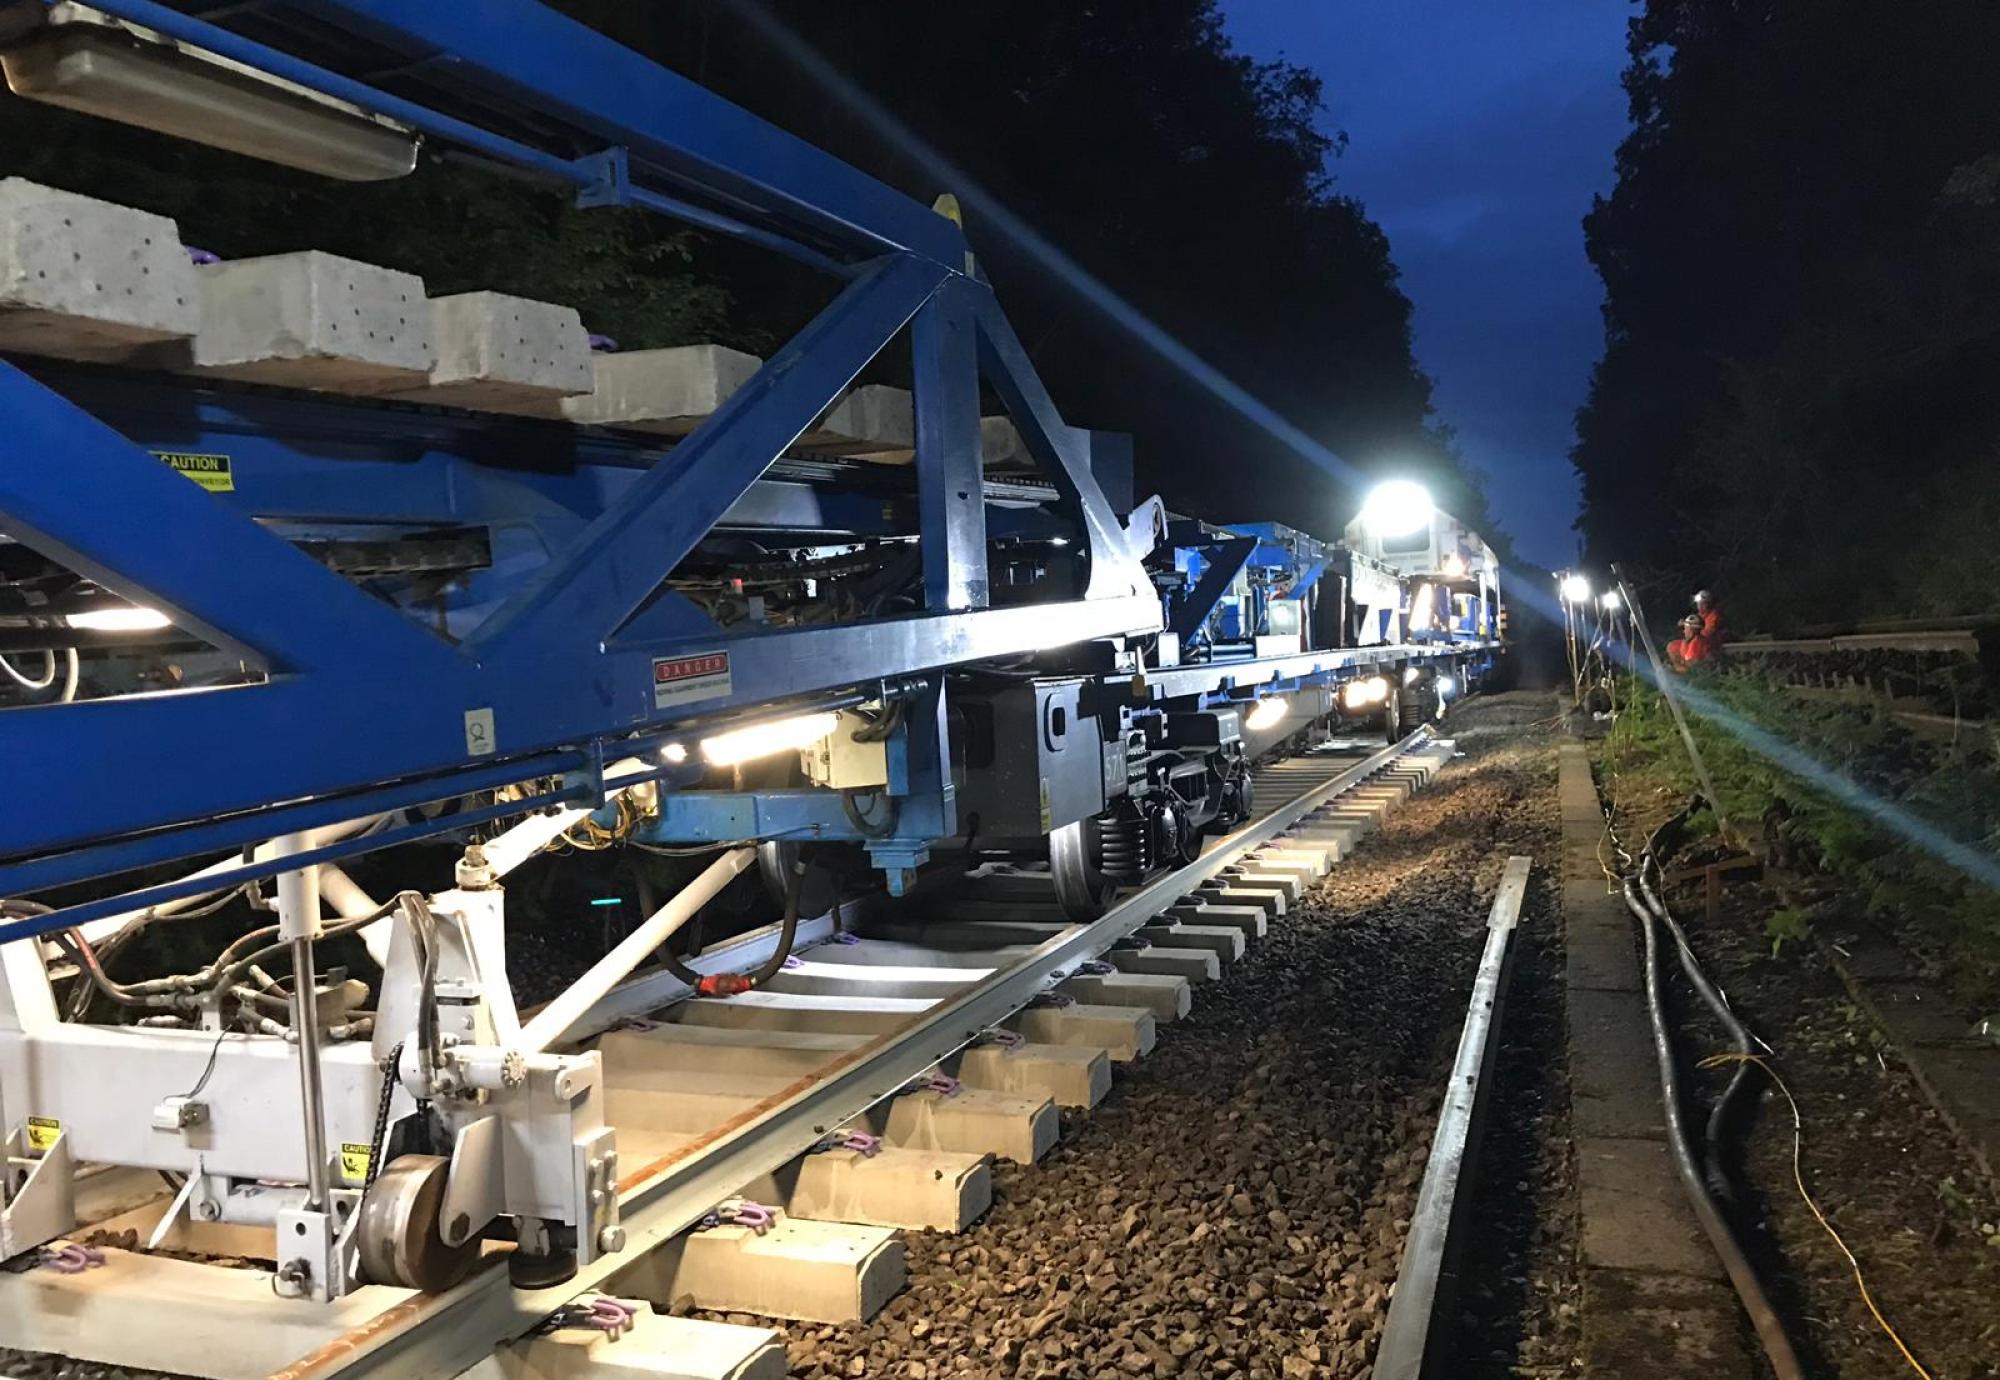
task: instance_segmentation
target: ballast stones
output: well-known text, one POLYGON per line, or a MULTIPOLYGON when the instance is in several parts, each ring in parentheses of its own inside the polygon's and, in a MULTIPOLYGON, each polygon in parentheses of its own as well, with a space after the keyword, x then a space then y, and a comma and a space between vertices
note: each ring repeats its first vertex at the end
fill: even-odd
POLYGON ((0 349, 84 361, 117 362, 143 347, 185 339, 196 332, 200 319, 194 271, 171 219, 14 178, 0 179, 0 349))

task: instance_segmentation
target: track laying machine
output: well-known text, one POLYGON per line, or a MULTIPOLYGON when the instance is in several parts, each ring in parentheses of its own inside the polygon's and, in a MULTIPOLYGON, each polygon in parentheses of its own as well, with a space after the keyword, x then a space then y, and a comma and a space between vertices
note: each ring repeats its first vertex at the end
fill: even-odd
POLYGON ((793 916, 820 907, 810 877, 897 897, 995 860, 1047 870, 1064 908, 1082 918, 1245 817, 1256 755, 1364 720, 1394 734, 1491 674, 1500 648, 1497 566, 1489 547, 1404 491, 1333 540, 1272 523, 1216 524, 1135 499, 1129 440, 1064 424, 955 222, 529 0, 288 0, 246 4, 30 1, 0 5, 0 64, 12 93, 353 181, 400 177, 445 150, 573 190, 581 205, 639 207, 806 262, 842 284, 830 306, 766 361, 716 346, 596 351, 576 310, 484 291, 432 298, 413 275, 312 250, 227 262, 187 251, 172 220, 18 179, 0 182, 0 740, 9 786, 0 809, 0 1256, 17 1257, 75 1229, 79 1177, 107 1164, 169 1175, 175 1216, 260 1232, 278 1294, 326 1302, 368 1283, 443 1289, 500 1237, 517 1287, 549 1286, 622 1245, 618 1161, 597 1056, 565 1043, 676 930, 741 872, 762 871, 793 916), (560 838, 685 851, 695 875, 545 1007, 520 1011, 507 976, 510 872, 560 838), (123 972, 113 960, 139 937, 235 908, 228 945, 172 972, 123 972), (888 348, 909 351, 912 392, 855 381, 888 348), (410 885, 363 887, 362 859, 410 859, 410 885), (326 965, 327 945, 353 936, 368 957, 326 965))

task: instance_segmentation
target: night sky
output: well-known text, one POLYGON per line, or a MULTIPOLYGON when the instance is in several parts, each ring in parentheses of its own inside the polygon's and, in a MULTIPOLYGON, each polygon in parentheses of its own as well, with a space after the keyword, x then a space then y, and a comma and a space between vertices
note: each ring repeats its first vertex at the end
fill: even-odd
POLYGON ((1496 513, 1526 558, 1554 567, 1573 558, 1577 487, 1567 460, 1574 414, 1601 346, 1601 286, 1585 256, 1580 219, 1612 182, 1614 149, 1627 128, 1620 80, 1628 5, 1609 0, 1222 0, 1230 35, 1240 49, 1259 60, 1282 56, 1325 78, 1328 130, 1345 130, 1350 147, 1332 166, 1338 190, 1359 199, 1387 233, 1415 314, 1417 357, 1436 381, 1439 416, 1456 428, 1465 456, 1485 475, 1496 513))

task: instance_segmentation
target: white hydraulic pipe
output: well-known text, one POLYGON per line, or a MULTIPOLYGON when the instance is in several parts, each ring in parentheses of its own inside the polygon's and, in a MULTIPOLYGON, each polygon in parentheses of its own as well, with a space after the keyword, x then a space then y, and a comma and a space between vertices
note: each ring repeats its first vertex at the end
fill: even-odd
POLYGON ((636 968, 734 878, 754 863, 756 847, 746 845, 723 854, 580 978, 548 1004, 523 1027, 518 1048, 527 1055, 543 1052, 613 987, 636 968))
MULTIPOLYGON (((488 866, 497 880, 540 852, 559 836, 601 805, 584 808, 566 808, 552 812, 532 814, 481 847, 488 866)), ((606 774, 613 776, 644 769, 651 765, 638 758, 627 758, 614 763, 606 769, 606 774)), ((618 789, 607 794, 606 804, 614 800, 624 792, 618 789)))
MULTIPOLYGON (((570 808, 530 815, 481 847, 488 866, 497 881, 542 850, 596 808, 570 808)), ((322 867, 322 888, 327 900, 349 918, 373 913, 377 904, 335 868, 322 867), (339 883, 331 882, 328 874, 338 874, 339 883), (350 910, 347 903, 352 902, 357 908, 350 910)), ((386 967, 393 928, 393 917, 385 917, 359 931, 365 947, 378 966, 386 967)), ((637 758, 627 758, 613 764, 608 770, 612 775, 645 768, 648 764, 637 758)), ((625 792, 620 789, 607 794, 607 803, 625 792)))
MULTIPOLYGON (((98 945, 149 913, 157 917, 166 918, 202 903, 205 898, 198 895, 164 902, 149 908, 119 913, 84 922, 79 928, 90 943, 98 945)), ((364 817, 321 828, 306 836, 309 847, 318 847, 349 837, 374 824, 381 816, 364 817)), ((244 864, 240 853, 234 853, 188 875, 184 880, 195 880, 234 869, 244 864)), ((255 861, 265 861, 277 856, 273 841, 257 845, 252 856, 255 861)), ((373 904, 354 914, 365 914, 373 909, 373 904)), ((329 869, 322 868, 322 885, 329 869)))

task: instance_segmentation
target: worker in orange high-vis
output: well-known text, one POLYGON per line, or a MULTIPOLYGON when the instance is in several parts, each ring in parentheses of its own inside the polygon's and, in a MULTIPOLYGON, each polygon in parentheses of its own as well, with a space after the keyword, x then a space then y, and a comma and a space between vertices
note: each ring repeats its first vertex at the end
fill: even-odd
POLYGON ((1682 620, 1681 627, 1682 636, 1669 644, 1667 650, 1668 659, 1675 669, 1684 670, 1690 665, 1712 659, 1718 655, 1724 640, 1721 616, 1711 591, 1703 588, 1694 595, 1695 612, 1682 620))

